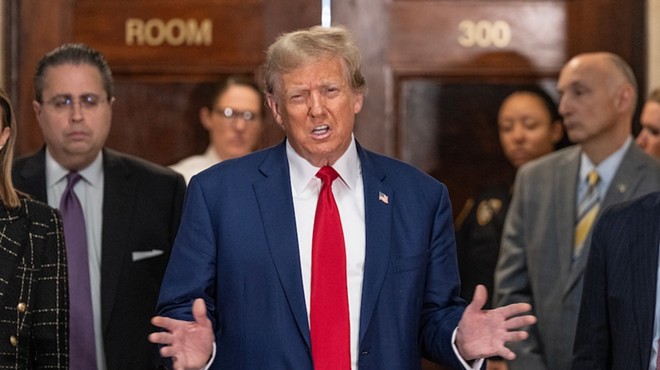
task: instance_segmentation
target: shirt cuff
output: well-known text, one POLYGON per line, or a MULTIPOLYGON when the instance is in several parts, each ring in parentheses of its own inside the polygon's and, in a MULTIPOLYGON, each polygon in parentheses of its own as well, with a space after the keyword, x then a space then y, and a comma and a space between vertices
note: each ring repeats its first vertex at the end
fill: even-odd
POLYGON ((465 370, 477 370, 481 369, 485 359, 481 358, 482 359, 475 359, 471 367, 464 359, 463 359, 459 352, 455 342, 456 337, 458 328, 457 326, 453 332, 451 340, 452 342, 452 348, 455 354, 458 358, 462 365, 465 370))
POLYGON ((216 345, 214 341, 213 344, 213 348, 212 355, 209 361, 207 362, 206 366, 202 369, 199 370, 208 370, 213 362, 215 358, 216 354, 216 345))

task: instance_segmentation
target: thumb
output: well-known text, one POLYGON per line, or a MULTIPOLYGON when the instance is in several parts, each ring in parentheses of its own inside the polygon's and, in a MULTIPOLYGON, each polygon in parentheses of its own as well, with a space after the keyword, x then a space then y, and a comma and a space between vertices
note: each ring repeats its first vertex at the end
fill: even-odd
POLYGON ((488 297, 487 288, 483 285, 480 284, 476 286, 472 301, 468 306, 467 309, 474 310, 481 310, 484 306, 488 297))
POLYGON ((206 314, 206 306, 204 300, 201 298, 197 298, 193 303, 192 312, 194 319, 195 322, 199 324, 203 323, 204 321, 208 320, 208 318, 206 314))

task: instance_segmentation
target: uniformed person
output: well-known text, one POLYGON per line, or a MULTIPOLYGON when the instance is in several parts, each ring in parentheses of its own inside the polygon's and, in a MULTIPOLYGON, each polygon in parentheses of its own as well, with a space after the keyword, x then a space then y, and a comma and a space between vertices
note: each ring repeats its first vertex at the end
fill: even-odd
MULTIPOLYGON (((501 235, 512 192, 512 184, 503 184, 486 189, 477 196, 468 200, 457 220, 457 238, 458 256, 461 280, 461 296, 469 302, 472 298, 476 284, 484 284, 489 292, 493 292, 493 275, 498 258, 501 235)), ((503 100, 498 115, 498 127, 500 143, 507 159, 516 169, 525 163, 553 151, 563 137, 563 130, 556 103, 542 88, 533 87, 514 91, 503 100)), ((490 308, 491 304, 485 306, 490 308)))

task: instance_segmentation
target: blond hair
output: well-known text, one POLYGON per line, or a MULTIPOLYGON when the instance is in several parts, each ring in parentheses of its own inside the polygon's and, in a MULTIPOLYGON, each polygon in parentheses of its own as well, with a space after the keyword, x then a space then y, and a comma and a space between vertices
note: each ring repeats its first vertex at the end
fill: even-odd
POLYGON ((269 47, 266 58, 265 69, 265 79, 266 93, 273 94, 277 76, 283 73, 289 72, 307 63, 326 58, 341 57, 347 68, 347 78, 351 87, 354 91, 366 94, 366 81, 361 71, 361 55, 353 37, 349 31, 343 26, 326 27, 317 26, 283 34, 269 47))
POLYGON ((0 171, 2 175, 2 180, 0 180, 0 201, 8 208, 16 208, 20 206, 20 202, 18 193, 14 187, 12 177, 12 166, 14 155, 13 153, 16 142, 16 124, 13 112, 9 98, 6 92, 0 87, 0 106, 2 109, 2 131, 6 128, 10 128, 10 134, 8 139, 4 146, 0 149, 0 171))

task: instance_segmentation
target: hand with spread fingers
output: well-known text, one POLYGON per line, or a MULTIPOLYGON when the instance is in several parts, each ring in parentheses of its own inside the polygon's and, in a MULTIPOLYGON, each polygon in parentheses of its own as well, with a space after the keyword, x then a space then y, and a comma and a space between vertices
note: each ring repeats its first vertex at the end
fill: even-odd
POLYGON ((482 309, 487 300, 488 294, 484 285, 478 285, 471 303, 467 306, 458 326, 456 337, 456 345, 462 357, 467 360, 499 356, 509 361, 516 357, 515 353, 505 346, 506 343, 525 340, 528 336, 528 332, 518 329, 536 323, 536 317, 530 314, 522 315, 531 310, 531 305, 524 303, 516 303, 490 310, 482 309))
POLYGON ((194 300, 192 310, 194 321, 191 322, 159 316, 152 318, 152 324, 165 330, 163 331, 150 334, 149 339, 151 342, 162 345, 160 352, 161 356, 166 357, 171 357, 174 370, 202 369, 206 366, 212 356, 214 339, 214 335, 211 321, 207 318, 205 302, 202 298, 194 300))

